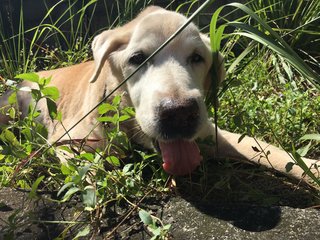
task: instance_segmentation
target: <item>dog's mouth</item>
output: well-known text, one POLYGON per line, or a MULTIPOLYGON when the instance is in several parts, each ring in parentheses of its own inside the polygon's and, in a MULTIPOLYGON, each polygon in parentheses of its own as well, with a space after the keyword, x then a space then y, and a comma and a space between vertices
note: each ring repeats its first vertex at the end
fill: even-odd
POLYGON ((200 111, 199 100, 193 97, 191 97, 184 99, 178 99, 164 98, 160 101, 159 106, 155 108, 155 117, 152 122, 154 123, 154 128, 150 135, 155 135, 157 142, 154 146, 158 146, 162 156, 163 162, 163 167, 166 172, 173 175, 180 176, 189 174, 195 170, 197 166, 199 166, 202 158, 198 146, 194 140, 193 140, 197 135, 201 126, 201 122, 202 116, 200 111))
POLYGON ((198 146, 195 141, 190 141, 182 139, 175 139, 177 140, 165 141, 158 141, 158 145, 161 152, 162 157, 163 161, 163 167, 166 172, 173 175, 177 176, 181 176, 189 174, 195 170, 199 166, 202 159, 198 146))

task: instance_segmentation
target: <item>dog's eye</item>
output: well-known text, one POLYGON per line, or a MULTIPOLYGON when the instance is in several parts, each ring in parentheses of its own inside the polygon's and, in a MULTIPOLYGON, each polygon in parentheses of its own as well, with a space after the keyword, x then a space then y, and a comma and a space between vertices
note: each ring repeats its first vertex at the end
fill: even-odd
POLYGON ((130 57, 128 63, 129 61, 129 64, 135 65, 139 65, 143 63, 147 58, 147 56, 142 52, 137 52, 135 53, 130 57))
POLYGON ((200 63, 204 61, 204 58, 198 54, 197 53, 193 53, 190 57, 189 59, 190 63, 200 63))

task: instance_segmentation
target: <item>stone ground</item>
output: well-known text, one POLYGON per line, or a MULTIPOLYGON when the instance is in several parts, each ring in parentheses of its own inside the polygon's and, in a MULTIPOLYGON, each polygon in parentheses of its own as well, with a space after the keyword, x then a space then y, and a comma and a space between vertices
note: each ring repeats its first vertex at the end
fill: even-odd
MULTIPOLYGON (((192 240, 225 239, 239 240, 250 239, 270 240, 275 239, 302 239, 307 240, 320 239, 320 211, 313 208, 299 208, 287 206, 259 206, 254 204, 202 203, 189 201, 179 196, 173 196, 166 201, 161 203, 161 216, 163 223, 171 223, 170 235, 170 239, 188 239, 192 240)), ((14 239, 20 240, 27 239, 53 239, 64 230, 63 224, 44 223, 38 220, 54 221, 55 220, 68 220, 73 214, 71 205, 62 206, 52 202, 43 199, 33 200, 28 199, 27 193, 6 188, 3 188, 0 192, 1 205, 0 206, 0 239, 14 239), (14 230, 10 238, 10 230, 14 230)), ((150 235, 145 232, 142 225, 135 230, 123 235, 117 234, 105 239, 150 239, 150 235)), ((107 235, 102 235, 92 239, 103 239, 107 235)), ((123 227, 130 227, 128 221, 123 227)))
MULTIPOLYGON (((227 239, 238 240, 255 239, 259 240, 286 239, 309 240, 320 239, 320 226, 319 193, 308 186, 300 186, 295 183, 290 183, 282 176, 263 172, 245 171, 243 167, 239 168, 235 164, 231 169, 226 167, 223 171, 214 166, 209 167, 219 173, 209 183, 209 178, 203 184, 203 173, 199 174, 199 178, 193 177, 193 183, 189 182, 188 178, 176 181, 177 186, 176 192, 166 196, 159 196, 147 198, 140 206, 158 216, 166 224, 171 224, 169 240, 190 240, 227 239), (227 178, 227 184, 221 184, 227 178), (202 189, 207 184, 209 189, 202 189), (228 177, 227 173, 234 172, 228 177), (201 186, 201 190, 197 186, 201 186)), ((2 187, 0 191, 0 240, 49 239, 54 239, 65 230, 65 239, 72 239, 83 226, 67 228, 70 224, 65 224, 61 221, 81 221, 86 219, 74 217, 80 212, 76 212, 79 201, 75 200, 62 204, 47 199, 55 197, 48 194, 43 194, 34 199, 30 199, 27 192, 2 187)), ((131 239, 138 240, 151 238, 139 218, 136 209, 113 206, 105 212, 103 217, 99 219, 101 233, 90 239, 131 239), (117 228, 119 224, 132 209, 132 214, 117 228)))
POLYGON ((235 205, 231 206, 223 205, 219 206, 215 205, 203 205, 197 207, 181 198, 173 198, 164 212, 164 218, 172 222, 172 233, 173 239, 205 240, 212 239, 239 240, 256 239, 263 240, 296 239, 311 240, 320 239, 320 211, 313 209, 302 209, 283 206, 277 206, 267 207, 248 205, 235 205))

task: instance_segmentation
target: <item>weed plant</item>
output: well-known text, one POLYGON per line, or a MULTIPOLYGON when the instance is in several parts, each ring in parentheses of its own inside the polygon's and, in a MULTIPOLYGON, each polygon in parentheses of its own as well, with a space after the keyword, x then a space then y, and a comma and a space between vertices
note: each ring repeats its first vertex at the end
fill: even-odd
MULTIPOLYGON (((225 56, 228 74, 222 89, 218 92, 215 85, 207 98, 214 104, 219 96, 220 107, 208 103, 209 114, 215 117, 220 127, 228 130, 259 137, 282 147, 291 152, 299 150, 299 154, 319 158, 320 106, 319 77, 314 71, 319 65, 318 56, 304 39, 311 39, 314 44, 319 44, 319 30, 311 31, 309 27, 314 26, 319 16, 317 1, 293 1, 290 9, 284 4, 267 1, 251 1, 249 4, 262 20, 257 21, 251 12, 247 12, 241 18, 231 21, 219 10, 214 14, 210 26, 210 35, 213 52, 222 51, 225 56), (234 46, 244 46, 242 53, 237 55, 234 46), (224 30, 231 27, 237 30, 228 35, 224 30), (293 47, 300 55, 292 52, 293 47), (305 64, 301 57, 303 57, 309 65, 305 64), (220 46, 222 42, 226 42, 225 46, 220 46), (291 22, 288 17, 296 21, 291 22)), ((2 142, 0 148, 0 186, 9 186, 28 190, 30 198, 35 198, 44 191, 54 193, 55 197, 51 200, 60 204, 74 200, 80 204, 73 206, 78 215, 67 221, 57 221, 67 227, 59 234, 59 239, 75 238, 89 236, 93 239, 100 233, 103 227, 109 226, 106 237, 114 236, 120 226, 131 217, 139 215, 142 223, 146 225, 154 239, 166 239, 170 226, 163 222, 154 214, 146 208, 141 207, 146 198, 168 194, 168 183, 175 183, 162 171, 159 157, 154 152, 147 152, 130 143, 126 134, 121 131, 121 122, 131 121, 134 116, 134 109, 120 107, 121 95, 99 106, 100 121, 109 126, 107 133, 109 144, 105 149, 99 149, 95 152, 75 152, 72 146, 52 146, 46 142, 46 130, 34 121, 38 114, 35 108, 31 108, 27 119, 21 119, 13 107, 7 112, 18 121, 2 128, 0 136, 2 142), (61 164, 55 155, 56 150, 66 152, 72 157, 67 165, 61 164), (108 220, 110 212, 116 212, 123 221, 119 221, 118 226, 111 229, 108 220), (122 206, 124 210, 114 211, 115 206, 122 206)), ((52 6, 43 0, 47 12, 39 24, 26 29, 24 17, 25 4, 21 0, 18 26, 11 26, 9 32, 4 16, 11 18, 9 14, 2 14, 0 18, 0 38, 2 43, 0 50, 0 80, 13 79, 17 74, 39 70, 60 67, 86 61, 91 58, 90 45, 93 36, 106 29, 123 23, 132 18, 139 10, 154 1, 105 1, 101 0, 83 1, 59 1, 52 6), (101 28, 91 25, 96 13, 103 11, 106 17, 101 28), (63 4, 64 9, 57 19, 54 14, 63 4)), ((196 175, 200 182, 190 183, 190 178, 184 180, 183 187, 187 183, 190 189, 204 198, 226 192, 219 190, 232 188, 232 179, 236 178, 237 185, 243 186, 248 195, 242 193, 241 197, 263 203, 274 203, 280 198, 272 196, 268 198, 247 186, 240 177, 245 170, 249 176, 261 177, 250 169, 239 170, 237 165, 227 161, 222 169, 218 168, 213 180, 207 170, 211 164, 205 162, 196 175)), ((58 96, 57 90, 47 86, 51 79, 42 79, 33 74, 25 74, 18 77, 39 83, 40 89, 32 93, 36 101, 46 97, 54 120, 59 122, 60 116, 55 107, 54 101, 58 96)), ((14 239, 15 231, 9 224, 8 239, 14 239)), ((245 8, 241 5, 234 4, 232 12, 245 8)), ((0 92, 7 90, 8 86, 0 84, 0 92)), ((16 104, 14 92, 9 103, 16 104)), ((194 1, 190 1, 190 9, 196 5, 194 1)), ((142 227, 138 220, 137 226, 142 227)))
POLYGON ((320 49, 320 40, 319 42, 320 34, 320 1, 304 1, 298 0, 288 1, 266 0, 260 0, 258 1, 249 1, 248 7, 256 11, 260 18, 265 20, 274 30, 278 32, 287 43, 316 71, 320 74, 319 61, 319 54, 317 49, 320 49))

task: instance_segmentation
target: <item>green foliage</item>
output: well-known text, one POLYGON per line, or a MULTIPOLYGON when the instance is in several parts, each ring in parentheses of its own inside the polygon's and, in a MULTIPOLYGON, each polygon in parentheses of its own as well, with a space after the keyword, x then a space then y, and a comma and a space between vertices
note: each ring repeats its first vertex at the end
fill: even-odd
MULTIPOLYGON (((230 4, 225 8, 242 9, 246 15, 234 21, 227 21, 222 8, 218 9, 213 15, 210 27, 211 46, 215 56, 219 50, 225 53, 228 72, 227 79, 220 94, 220 108, 218 112, 211 111, 219 116, 218 120, 220 128, 260 137, 271 143, 277 144, 294 153, 297 161, 303 167, 300 156, 319 156, 320 92, 307 82, 308 78, 315 85, 319 84, 319 78, 301 59, 308 59, 309 66, 316 66, 319 62, 314 54, 312 46, 319 43, 319 33, 316 21, 319 16, 318 1, 266 1, 249 1, 254 12, 240 4, 230 4), (233 52, 235 45, 246 46, 240 55, 233 52), (237 30, 229 34, 225 33, 231 26, 237 30), (219 27, 221 19, 227 22, 219 27), (225 47, 219 46, 226 41, 225 47)), ((20 113, 11 106, 7 112, 16 122, 3 128, 0 135, 0 185, 19 187, 29 190, 29 198, 36 198, 41 191, 58 191, 58 199, 53 200, 60 203, 76 201, 80 203, 75 208, 81 220, 75 217, 73 221, 65 223, 66 227, 60 235, 58 239, 79 238, 89 235, 93 238, 100 230, 100 223, 111 215, 115 206, 121 206, 127 209, 130 214, 116 213, 123 219, 138 213, 140 219, 147 227, 154 239, 166 239, 170 225, 163 224, 157 217, 142 209, 140 205, 146 197, 167 192, 168 177, 161 169, 157 154, 141 151, 130 143, 129 138, 121 129, 121 124, 133 120, 134 109, 121 106, 121 95, 99 106, 99 120, 106 126, 107 146, 94 152, 75 151, 73 146, 50 146, 46 140, 47 133, 43 126, 34 121, 40 114, 36 106, 39 101, 45 99, 52 119, 59 121, 61 117, 54 102, 59 96, 57 89, 49 86, 50 78, 40 78, 36 73, 18 75, 18 77, 35 83, 39 86, 39 90, 21 89, 31 93, 36 104, 29 109, 28 117, 20 119, 20 113), (55 152, 68 154, 68 161, 62 165, 55 152), (69 229, 76 229, 71 237, 69 229)), ((96 33, 125 22, 133 17, 140 9, 151 2, 146 0, 134 1, 106 1, 57 1, 53 6, 47 6, 46 14, 38 25, 29 29, 25 29, 23 9, 26 5, 21 4, 20 15, 19 32, 8 36, 4 34, 3 16, 0 16, 0 37, 2 44, 0 50, 0 76, 8 79, 22 72, 32 72, 39 68, 55 68, 90 60, 90 42, 96 33), (90 28, 93 17, 98 8, 105 13, 108 20, 103 29, 90 28), (53 13, 64 4, 67 4, 58 20, 53 20, 53 13), (45 45, 44 41, 53 38, 56 45, 45 45), (70 29, 69 35, 61 29, 69 23, 70 29), (30 43, 25 40, 25 34, 33 33, 30 43), (81 2, 81 6, 76 12, 74 7, 81 2)), ((233 179, 237 178, 236 185, 242 184, 243 172, 260 179, 260 175, 250 170, 229 167, 237 164, 225 161, 225 171, 215 166, 215 180, 208 185, 206 173, 207 162, 198 170, 201 175, 198 186, 191 189, 188 193, 196 192, 196 187, 208 191, 204 197, 230 187, 233 179)), ((267 196, 245 185, 246 194, 242 193, 241 200, 258 199, 262 204, 275 202, 280 196, 267 196)), ((9 218, 6 230, 13 239, 21 221, 16 212, 9 218)), ((17 100, 15 91, 8 100, 13 107, 17 100)), ((190 1, 188 11, 195 5, 197 1, 190 1)), ((8 88, 1 84, 0 92, 8 88)), ((188 179, 184 183, 192 186, 188 179)), ((215 90, 213 100, 218 96, 215 90)))
MULTIPOLYGON (((73 198, 80 198, 82 205, 83 215, 92 219, 91 226, 95 226, 102 219, 91 218, 103 211, 108 211, 115 203, 123 205, 125 203, 132 204, 129 199, 133 200, 143 198, 158 191, 162 192, 166 191, 165 184, 167 180, 167 176, 163 174, 160 165, 157 163, 159 159, 156 154, 148 154, 136 150, 132 148, 125 133, 121 131, 121 123, 126 120, 130 120, 134 114, 132 108, 125 108, 121 109, 121 97, 117 96, 109 103, 102 104, 99 108, 99 113, 103 115, 99 119, 108 125, 108 129, 106 133, 109 141, 107 147, 99 152, 92 153, 86 152, 79 154, 72 153, 72 150, 64 146, 63 150, 68 152, 72 155, 67 164, 62 164, 58 173, 59 177, 58 181, 63 184, 58 192, 59 202, 66 202, 73 198), (151 171, 151 176, 146 176, 145 172, 151 171)), ((85 226, 78 234, 89 234, 89 226, 85 226)), ((91 229, 90 234, 100 230, 98 229, 91 229)), ((102 215, 100 217, 109 217, 102 215)))
POLYGON ((212 48, 213 53, 217 51, 222 38, 226 38, 231 37, 227 35, 223 36, 223 32, 226 26, 231 26, 237 29, 232 33, 230 34, 244 37, 254 40, 254 44, 259 43, 271 50, 282 57, 289 63, 298 71, 308 80, 315 86, 320 89, 320 79, 319 75, 312 70, 289 45, 281 36, 277 33, 262 19, 254 12, 250 9, 244 5, 239 3, 232 3, 223 6, 218 9, 215 13, 212 18, 210 29, 212 48), (259 24, 259 28, 247 23, 236 21, 231 21, 227 22, 216 29, 217 20, 217 16, 225 7, 235 7, 242 10, 247 14, 259 24))
POLYGON ((164 225, 160 219, 153 216, 148 212, 142 209, 139 212, 139 216, 142 222, 146 225, 147 225, 148 229, 152 234, 153 235, 151 239, 152 240, 159 240, 163 239, 163 240, 167 239, 167 235, 169 230, 171 226, 170 224, 164 225), (157 225, 157 221, 161 223, 161 227, 157 225))
MULTIPOLYGON (((59 97, 59 92, 57 88, 52 86, 48 86, 51 80, 51 78, 40 78, 38 74, 32 73, 26 73, 24 74, 20 74, 15 77, 16 78, 24 79, 24 80, 32 82, 37 83, 39 89, 32 89, 26 88, 23 90, 27 91, 31 91, 32 96, 34 100, 38 103, 43 97, 46 101, 47 106, 51 120, 57 119, 58 115, 57 108, 55 102, 59 97)), ((40 113, 36 110, 35 106, 33 112, 31 121, 32 120, 37 117, 40 113)))
POLYGON ((41 165, 36 161, 41 161, 51 154, 51 151, 46 151, 44 155, 38 157, 38 151, 47 145, 46 139, 47 135, 47 132, 43 125, 39 124, 35 119, 40 115, 40 111, 37 107, 37 103, 41 100, 46 100, 52 121, 59 115, 57 109, 55 102, 59 96, 58 90, 54 87, 47 86, 50 82, 50 78, 40 78, 37 74, 31 73, 27 74, 22 74, 17 76, 17 78, 23 78, 26 80, 37 84, 38 89, 33 89, 26 87, 19 89, 15 89, 9 98, 9 104, 11 104, 8 110, 10 117, 17 120, 8 126, 2 128, 0 136, 2 143, 0 147, 1 153, 1 161, 0 172, 2 177, 1 185, 7 185, 13 181, 17 181, 18 186, 23 187, 31 187, 31 192, 30 197, 34 197, 39 184, 43 180, 44 176, 39 177, 33 184, 32 182, 37 175, 31 177, 41 165), (35 104, 30 106, 28 114, 25 118, 22 118, 19 111, 15 111, 15 107, 17 104, 17 91, 25 91, 30 93, 35 101, 35 104), (38 166, 33 169, 32 168, 23 169, 25 165, 33 166, 34 164, 38 166), (24 176, 20 180, 20 176, 24 176))
MULTIPOLYGON (((34 106, 30 107, 28 115, 23 119, 18 115, 12 116, 19 120, 3 128, 0 137, 3 143, 0 147, 0 166, 1 186, 15 186, 30 190, 29 197, 36 198, 39 191, 46 190, 54 191, 59 188, 57 195, 59 203, 63 203, 74 199, 80 199, 83 218, 92 219, 90 223, 94 225, 102 219, 91 218, 116 204, 131 203, 128 199, 134 199, 145 198, 147 191, 150 197, 153 193, 166 191, 167 175, 162 172, 157 154, 141 152, 132 147, 125 132, 121 131, 121 123, 131 120, 135 114, 133 109, 129 107, 121 108, 121 96, 114 97, 111 102, 100 105, 98 111, 101 116, 99 120, 106 125, 106 132, 108 143, 106 148, 92 152, 84 152, 74 151, 74 147, 68 145, 56 147, 46 143, 44 129, 35 119, 41 114, 37 108, 37 103, 43 99, 54 101, 59 97, 58 89, 48 86, 51 78, 41 78, 36 74, 31 73, 16 76, 37 84, 39 89, 28 89, 35 102, 34 106), (69 156, 66 163, 61 164, 57 158, 61 153, 65 153, 69 156)), ((78 232, 77 237, 84 236, 100 230, 91 228, 87 225, 78 232)), ((54 103, 53 120, 59 121, 56 105, 54 103)), ((14 106, 17 100, 15 91, 10 102, 14 106)), ((166 232, 163 228, 156 236, 164 236, 166 232)), ((82 223, 78 222, 81 228, 82 223)))
POLYGON ((318 93, 315 89, 304 90, 301 81, 298 85, 285 82, 274 81, 277 77, 277 71, 270 72, 270 62, 253 61, 237 76, 224 94, 221 100, 221 105, 219 110, 221 127, 231 130, 231 129, 240 132, 250 132, 254 128, 254 133, 261 137, 263 137, 266 141, 276 143, 273 132, 280 136, 284 145, 288 147, 293 143, 297 143, 302 136, 309 132, 318 132, 318 127, 319 111, 320 97, 312 97, 318 93), (244 96, 252 101, 240 101, 244 96), (228 121, 223 115, 229 114, 228 121), (267 130, 273 129, 272 133, 267 130))
MULTIPOLYGON (((320 80, 319 76, 290 46, 267 22, 259 17, 265 9, 257 10, 258 14, 241 3, 231 3, 218 8, 211 18, 210 29, 211 48, 213 52, 218 52, 222 39, 230 41, 225 47, 226 55, 234 56, 232 49, 235 44, 247 41, 247 48, 237 57, 232 59, 227 70, 229 79, 220 93, 223 98, 219 114, 221 116, 220 127, 254 136, 262 136, 267 142, 274 142, 296 155, 296 163, 305 170, 305 166, 297 154, 296 147, 302 147, 298 152, 304 155, 310 150, 311 143, 303 147, 297 143, 301 136, 310 132, 319 133, 318 115, 320 80), (218 27, 218 17, 224 8, 231 8, 239 9, 248 15, 234 21, 225 20, 225 23, 218 27), (235 27, 235 31, 229 34, 223 34, 226 27, 235 27), (307 91, 303 85, 307 81, 318 91, 311 87, 307 91), (243 101, 244 96, 255 101, 243 101), (231 117, 232 121, 227 121, 225 116, 231 117), (284 131, 291 136, 285 138, 284 131), (249 83, 250 87, 243 85, 244 82, 249 83), (311 98, 314 94, 317 98, 311 98), (236 90, 231 89, 234 85, 236 90), (247 76, 244 75, 247 71, 247 76)), ((212 87, 210 99, 216 94, 216 88, 212 87)), ((311 18, 317 18, 318 11, 313 11, 311 18)), ((311 178, 317 179, 311 173, 307 171, 311 178)), ((268 9, 275 6, 264 6, 268 9)), ((313 10, 318 7, 312 4, 313 10)), ((317 150, 313 150, 314 154, 318 154, 317 150)))
POLYGON ((263 20, 267 21, 274 31, 277 31, 290 46, 304 59, 308 62, 311 67, 319 73, 320 72, 319 59, 319 52, 315 49, 320 49, 320 44, 319 40, 320 34, 320 27, 319 23, 320 19, 320 1, 308 1, 298 0, 288 1, 266 0, 260 0, 258 1, 250 1, 247 6, 254 10, 263 20))

